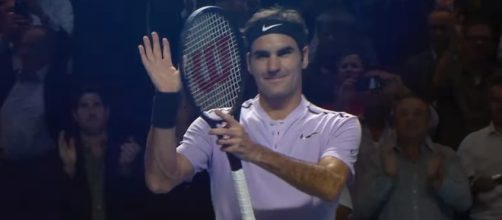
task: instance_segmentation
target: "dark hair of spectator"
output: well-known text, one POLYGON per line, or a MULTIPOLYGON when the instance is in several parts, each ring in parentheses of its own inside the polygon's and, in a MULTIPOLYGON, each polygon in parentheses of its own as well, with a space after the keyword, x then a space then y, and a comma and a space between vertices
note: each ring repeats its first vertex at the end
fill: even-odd
POLYGON ((86 94, 96 94, 100 97, 102 102, 105 107, 109 107, 109 101, 107 95, 105 91, 100 85, 94 84, 88 83, 90 84, 86 84, 78 86, 74 90, 71 95, 71 110, 73 111, 77 109, 79 103, 81 98, 86 94))

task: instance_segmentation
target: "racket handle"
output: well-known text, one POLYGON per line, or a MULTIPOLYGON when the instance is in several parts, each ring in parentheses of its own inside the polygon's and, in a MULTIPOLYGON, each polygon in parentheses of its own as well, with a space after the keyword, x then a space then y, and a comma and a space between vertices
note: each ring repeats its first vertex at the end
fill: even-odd
POLYGON ((246 180, 244 173, 242 169, 240 169, 236 171, 232 171, 232 176, 234 183, 236 191, 242 218, 242 220, 255 220, 255 218, 250 197, 246 180))
POLYGON ((227 153, 227 158, 228 158, 231 169, 233 171, 241 170, 242 168, 242 164, 240 159, 234 155, 230 153, 227 153))

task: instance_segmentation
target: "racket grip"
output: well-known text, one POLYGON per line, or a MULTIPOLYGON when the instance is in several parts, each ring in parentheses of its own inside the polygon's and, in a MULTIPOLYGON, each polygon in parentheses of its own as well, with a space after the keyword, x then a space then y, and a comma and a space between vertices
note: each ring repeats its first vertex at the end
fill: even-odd
POLYGON ((234 183, 240 210, 241 212, 242 220, 255 220, 255 218, 250 197, 246 180, 244 173, 242 169, 240 169, 236 171, 232 171, 232 176, 234 183))

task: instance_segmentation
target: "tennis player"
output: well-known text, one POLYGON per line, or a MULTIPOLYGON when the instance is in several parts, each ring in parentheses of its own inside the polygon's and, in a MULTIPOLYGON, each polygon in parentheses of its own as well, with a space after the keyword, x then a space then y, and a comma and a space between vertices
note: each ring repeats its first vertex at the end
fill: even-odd
POLYGON ((272 7, 255 13, 246 25, 245 35, 249 48, 247 52, 247 64, 249 73, 254 77, 259 93, 255 98, 248 100, 242 104, 240 122, 219 110, 214 111, 225 121, 226 126, 213 129, 200 117, 190 125, 179 147, 175 140, 175 124, 177 99, 181 84, 179 73, 172 64, 168 40, 162 39, 154 32, 150 38, 145 36, 139 48, 142 62, 157 90, 154 100, 152 123, 147 145, 146 166, 146 181, 149 188, 158 193, 168 192, 183 181, 189 181, 198 171, 207 170, 211 178, 211 193, 216 219, 231 220, 241 219, 226 152, 232 153, 242 160, 254 212, 257 219, 334 219, 339 194, 344 186, 354 173, 353 166, 356 160, 361 133, 360 124, 355 116, 345 113, 325 110, 310 103, 302 94, 302 71, 308 66, 307 28, 298 11, 272 7), (218 139, 219 134, 225 138, 218 139))

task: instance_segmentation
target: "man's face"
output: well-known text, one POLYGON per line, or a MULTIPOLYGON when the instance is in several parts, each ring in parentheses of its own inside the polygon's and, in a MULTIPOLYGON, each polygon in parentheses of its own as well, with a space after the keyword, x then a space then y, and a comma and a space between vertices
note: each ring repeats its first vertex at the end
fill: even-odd
POLYGON ((399 138, 409 140, 416 140, 425 138, 430 124, 430 117, 428 107, 422 100, 415 98, 406 98, 398 103, 395 114, 395 126, 396 132, 399 138))
POLYGON ((485 60, 489 58, 491 53, 494 52, 495 46, 493 39, 493 33, 491 28, 487 25, 481 24, 476 24, 478 25, 473 25, 466 27, 464 39, 465 39, 465 51, 464 51, 467 56, 469 56, 472 61, 476 61, 485 60))
POLYGON ((101 98, 98 94, 92 93, 86 93, 82 95, 75 110, 74 111, 73 116, 80 130, 86 133, 91 134, 97 134, 104 131, 107 127, 109 112, 107 107, 105 107, 103 102, 101 98))
POLYGON ((452 13, 446 12, 440 11, 442 12, 435 12, 430 15, 428 20, 429 26, 429 35, 431 46, 436 49, 446 49, 448 46, 451 38, 454 32, 454 17, 452 13))
POLYGON ((306 47, 301 51, 293 38, 283 34, 267 34, 256 39, 252 44, 251 50, 248 54, 247 58, 249 71, 253 76, 256 82, 260 95, 270 99, 280 99, 290 97, 294 95, 301 95, 302 79, 302 70, 306 68, 308 64, 308 48, 306 47))
POLYGON ((502 85, 498 85, 496 86, 492 86, 490 89, 490 105, 491 109, 492 119, 496 124, 501 125, 502 125, 502 85))

